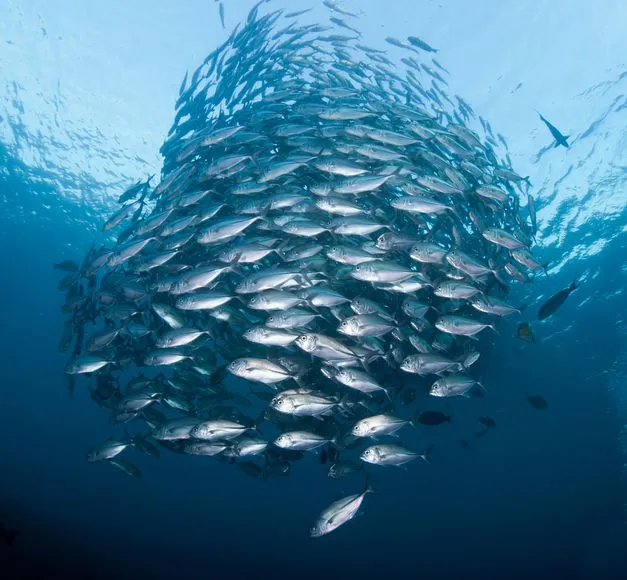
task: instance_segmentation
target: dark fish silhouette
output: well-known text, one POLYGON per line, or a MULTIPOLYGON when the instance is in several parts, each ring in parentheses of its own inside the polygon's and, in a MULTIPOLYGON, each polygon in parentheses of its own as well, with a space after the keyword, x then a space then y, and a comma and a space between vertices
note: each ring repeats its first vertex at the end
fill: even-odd
POLYGON ((415 389, 409 387, 400 392, 400 397, 401 401, 406 405, 410 404, 414 401, 416 397, 416 393, 415 389))
POLYGON ((432 52, 437 53, 439 49, 435 49, 419 38, 414 36, 408 36, 408 40, 413 46, 421 49, 427 52, 432 52))
POLYGON ((244 474, 250 477, 260 479, 267 479, 267 474, 264 468, 256 464, 251 461, 241 462, 237 464, 244 474))
POLYGON ((524 341, 528 342, 535 343, 535 338, 532 331, 531 327, 528 323, 524 322, 519 325, 517 330, 517 334, 518 338, 524 341))
POLYGON ((568 135, 564 135, 553 125, 547 120, 537 111, 536 111, 540 117, 551 133, 555 140, 555 148, 561 145, 569 149, 569 144, 567 140, 569 137, 568 135))
POLYGON ((14 545, 15 539, 19 532, 18 530, 13 530, 7 529, 3 523, 0 523, 0 536, 9 547, 11 547, 14 545))
POLYGON ((415 422, 425 425, 430 426, 434 426, 442 424, 446 422, 451 422, 451 416, 446 415, 438 411, 426 411, 415 416, 415 422))
POLYGON ((560 291, 547 300, 540 308, 538 314, 538 320, 544 320, 550 316, 565 302, 568 297, 578 286, 576 281, 573 281, 569 287, 560 291))
POLYGON ((54 269, 57 269, 62 271, 71 272, 78 272, 79 268, 78 264, 72 260, 64 260, 53 265, 54 269))
POLYGON ((219 7, 219 13, 221 24, 223 29, 225 29, 224 11, 224 7, 222 2, 220 2, 219 7))
POLYGON ((544 398, 538 395, 530 395, 532 396, 527 396, 526 400, 528 401, 530 405, 536 409, 546 409, 548 406, 548 404, 544 398))
POLYGON ((493 418, 487 417, 481 417, 477 420, 485 426, 489 428, 494 428, 496 427, 496 423, 493 418))

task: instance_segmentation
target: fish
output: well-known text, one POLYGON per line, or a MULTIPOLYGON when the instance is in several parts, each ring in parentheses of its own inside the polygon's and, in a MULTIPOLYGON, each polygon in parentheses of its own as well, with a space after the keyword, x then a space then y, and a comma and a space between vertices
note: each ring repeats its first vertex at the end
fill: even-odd
POLYGON ((81 374, 90 374, 98 371, 108 365, 112 362, 97 356, 84 355, 76 358, 67 365, 65 372, 70 375, 81 374))
POLYGON ((430 389, 429 394, 436 397, 450 397, 457 396, 468 397, 468 394, 472 388, 476 385, 483 387, 479 381, 463 375, 450 375, 434 382, 430 389))
POLYGON ((114 458, 126 449, 133 444, 131 440, 118 441, 113 439, 109 439, 90 450, 87 455, 87 460, 91 462, 102 460, 108 460, 114 458))
POLYGON ((373 492, 372 487, 367 482, 364 490, 360 493, 347 496, 334 502, 327 508, 323 510, 313 526, 310 530, 310 536, 314 538, 323 536, 334 531, 352 519, 356 516, 361 506, 366 495, 373 492))
POLYGON ((517 337, 523 341, 528 342, 535 343, 535 337, 533 333, 532 329, 529 323, 523 322, 518 325, 517 332, 517 337))
POLYGON ((569 149, 568 136, 563 134, 553 125, 547 120, 536 110, 541 120, 546 126, 555 140, 555 144, 554 147, 562 146, 569 149))
POLYGON ((546 400, 542 396, 538 395, 530 395, 526 397, 526 401, 534 408, 539 410, 543 410, 548 408, 548 404, 546 400))
POLYGON ((219 5, 219 15, 221 23, 222 29, 225 29, 225 19, 224 6, 222 2, 220 2, 219 5))
POLYGON ((392 444, 378 444, 369 447, 362 452, 361 457, 362 461, 375 465, 386 466, 401 466, 417 458, 420 455, 401 446, 392 444))
POLYGON ((551 297, 540 306, 538 313, 538 320, 544 320, 556 312, 564 303, 571 293, 579 287, 577 281, 573 281, 569 287, 558 292, 551 297))
POLYGON ((481 417, 477 420, 485 426, 489 428, 494 428, 496 427, 496 423, 493 418, 487 417, 481 417))
POLYGON ((141 477, 141 473, 137 466, 133 463, 129 461, 118 458, 108 459, 108 463, 114 467, 120 470, 127 475, 134 477, 141 477))
POLYGON ((334 479, 342 479, 360 471, 363 469, 363 462, 358 462, 350 460, 340 460, 330 465, 328 472, 328 477, 334 479))
POLYGON ((438 411, 425 411, 416 415, 413 421, 413 425, 417 423, 428 426, 435 426, 440 425, 446 422, 451 422, 451 416, 445 414, 438 411))
POLYGON ((356 437, 378 437, 384 435, 393 435, 405 425, 411 422, 389 415, 378 415, 362 419, 355 424, 351 430, 351 434, 356 437))
MULTIPOLYGON (((162 162, 159 175, 126 183, 112 196, 103 225, 105 241, 57 263, 64 329, 58 347, 67 359, 66 373, 72 387, 87 388, 91 403, 103 408, 113 429, 120 425, 132 432, 84 444, 89 463, 105 462, 135 478, 144 462, 178 453, 180 462, 195 456, 215 459, 215 469, 227 469, 269 484, 279 476, 288 485, 298 462, 306 462, 335 480, 378 465, 402 466, 417 458, 430 461, 431 446, 421 453, 379 438, 399 437, 405 427, 450 423, 450 414, 418 407, 422 397, 459 397, 453 404, 482 409, 479 375, 490 362, 481 331, 493 329, 492 342, 512 340, 497 333, 504 316, 517 317, 522 309, 507 303, 502 296, 547 273, 536 255, 533 203, 520 208, 519 193, 536 195, 532 185, 512 167, 505 141, 458 95, 449 95, 447 69, 431 58, 438 50, 416 36, 386 39, 390 52, 362 44, 359 20, 334 0, 324 0, 330 20, 316 23, 317 11, 277 9, 260 1, 195 70, 185 74, 174 108, 172 124, 159 151, 162 162)), ((334 505, 339 519, 318 518, 321 536, 353 517, 367 491, 334 505)), ((223 1, 217 0, 220 22, 226 28, 223 1)))
POLYGON ((74 273, 79 271, 79 267, 78 263, 73 260, 64 260, 53 264, 54 269, 59 270, 66 272, 74 273))
POLYGON ((408 36, 408 40, 410 44, 427 52, 432 52, 437 53, 439 49, 435 49, 419 38, 414 36, 408 36))
POLYGON ((292 431, 288 432, 285 432, 280 435, 274 440, 273 444, 280 448, 301 451, 310 451, 327 444, 329 440, 314 433, 305 431, 292 431))

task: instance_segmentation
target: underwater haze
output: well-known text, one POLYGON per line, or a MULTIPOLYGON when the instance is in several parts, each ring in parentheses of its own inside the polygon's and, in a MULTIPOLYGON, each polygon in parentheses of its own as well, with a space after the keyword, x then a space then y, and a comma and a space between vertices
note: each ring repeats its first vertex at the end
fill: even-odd
POLYGON ((5 578, 369 578, 627 578, 627 138, 627 5, 619 0, 520 2, 444 0, 209 0, 84 3, 69 0, 0 1, 0 219, 3 322, 1 342, 0 465, 0 579, 5 578), (254 344, 243 331, 272 322, 252 306, 245 285, 269 270, 287 275, 259 292, 294 290, 304 323, 283 324, 273 337, 286 345, 254 344), (268 445, 244 460, 240 433, 209 440, 199 422, 217 418, 237 421, 268 445), (378 413, 401 417, 403 430, 361 439, 351 430, 357 421, 378 413), (384 330, 349 334, 340 322, 363 315, 356 300, 364 296, 386 307, 365 321, 384 330), (326 507, 354 495, 360 508, 320 535, 326 507), (179 296, 196 296, 224 292, 228 307, 192 313, 179 296), (425 377, 405 361, 426 353, 447 357, 450 368, 425 377), (311 395, 324 410, 295 418, 280 407, 286 398, 311 395), (194 345, 184 343, 175 320, 155 312, 164 303, 189 326, 206 332, 194 345), (180 441, 162 436, 169 419, 193 417, 197 425, 180 441), (377 466, 365 448, 400 446, 408 455, 377 466), (363 265, 331 258, 338 243, 380 269, 365 278, 363 265), (295 431, 320 438, 284 452, 278 434, 295 431), (254 264, 219 253, 244 244, 264 253, 254 264), (155 381, 138 389, 151 415, 129 407, 132 381, 155 381), (433 262, 415 257, 420 242, 443 244, 442 256, 433 262), (82 340, 103 329, 115 333, 104 349, 89 350, 82 340), (186 272, 219 267, 210 280, 190 287, 186 272), (275 361, 261 371, 227 364, 250 357, 275 361), (466 284, 476 298, 444 295, 444 282, 466 284), (321 307, 310 298, 317 289, 341 299, 338 307, 321 307), (105 460, 87 453, 112 440, 124 444, 105 460), (325 353, 309 348, 307 337, 335 336, 325 353), (424 302, 429 315, 407 315, 406 299, 424 302), (159 216, 176 231, 152 233, 149 220, 159 216), (353 371, 374 381, 358 389, 344 380, 353 371), (281 354, 306 365, 304 373, 288 371, 281 354), (448 390, 459 372, 470 377, 460 393, 448 390), (332 464, 351 467, 347 478, 328 477, 332 464), (398 234, 398 247, 382 249, 381 234, 398 234), (161 350, 158 341, 174 336, 181 345, 161 350), (333 199, 347 204, 344 215, 324 203, 333 199), (480 329, 457 328, 470 320, 485 323, 480 329), (511 305, 507 317, 487 310, 511 305), (156 361, 165 351, 182 360, 156 361), (123 207, 119 227, 110 220, 123 207))

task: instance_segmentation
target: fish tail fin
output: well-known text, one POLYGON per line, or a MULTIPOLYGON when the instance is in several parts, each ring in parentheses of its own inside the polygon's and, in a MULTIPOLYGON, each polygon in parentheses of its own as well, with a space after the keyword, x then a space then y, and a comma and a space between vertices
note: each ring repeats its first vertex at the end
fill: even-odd
POLYGON ((427 449, 420 453, 419 456, 423 460, 430 465, 432 464, 431 458, 431 454, 433 450, 433 445, 430 445, 427 449))
POLYGON ((579 283, 578 280, 574 280, 571 284, 569 288, 570 293, 579 287, 579 283))
POLYGON ((350 414, 350 409, 348 405, 349 401, 349 399, 348 395, 343 395, 337 402, 338 407, 343 411, 350 414))
POLYGON ((496 328, 494 325, 489 325, 489 328, 499 336, 501 336, 501 334, 496 328))
POLYGON ((485 393, 489 393, 490 392, 489 390, 482 382, 478 381, 477 380, 477 384, 485 393))
POLYGON ((286 240, 282 242, 281 242, 278 247, 273 249, 274 252, 284 261, 285 261, 285 257, 284 252, 285 248, 289 246, 290 242, 290 240, 286 240))

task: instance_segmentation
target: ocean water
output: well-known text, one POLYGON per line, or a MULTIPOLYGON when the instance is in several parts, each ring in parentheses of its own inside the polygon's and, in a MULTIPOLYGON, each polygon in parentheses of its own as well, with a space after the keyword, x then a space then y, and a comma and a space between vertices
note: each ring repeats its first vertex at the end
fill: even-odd
MULTIPOLYGON (((105 465, 85 461, 86 450, 112 433, 105 413, 93 404, 82 382, 70 398, 63 371, 67 357, 56 349, 64 320, 53 262, 82 258, 94 240, 105 239, 99 228, 125 187, 162 169, 159 149, 171 125, 179 86, 186 70, 193 71, 255 4, 247 0, 224 0, 226 30, 221 29, 217 3, 206 0, 81 3, 69 0, 0 1, 0 208, 1 273, 0 523, 21 530, 13 549, 0 544, 0 578, 268 578, 519 578, 610 579, 627 577, 627 536, 625 526, 627 423, 627 61, 627 5, 617 0, 532 2, 462 1, 346 0, 340 5, 361 15, 351 22, 363 32, 363 43, 387 50, 393 60, 405 55, 384 43, 384 37, 416 35, 440 49, 437 58, 450 72, 451 93, 460 95, 505 139, 515 170, 531 179, 539 210, 539 254, 550 263, 549 276, 540 276, 521 294, 531 300, 523 319, 533 320, 542 301, 579 278, 581 286, 552 318, 534 325, 536 345, 514 339, 518 317, 503 321, 481 360, 482 382, 490 387, 485 397, 450 402, 454 419, 450 429, 420 435, 439 451, 432 463, 377 471, 360 517, 325 538, 311 539, 307 532, 318 513, 335 497, 355 492, 362 480, 332 481, 312 462, 304 462, 288 477, 259 482, 221 464, 163 452, 159 460, 130 454, 143 471, 141 479, 131 479, 105 465), (555 148, 535 108, 571 137, 571 148, 555 148), (497 428, 478 440, 477 416, 495 417, 497 428), (549 404, 545 411, 533 409, 524 397, 541 394, 549 404)), ((267 7, 294 10, 315 6, 307 22, 327 22, 329 12, 319 1, 272 1, 267 7)))

